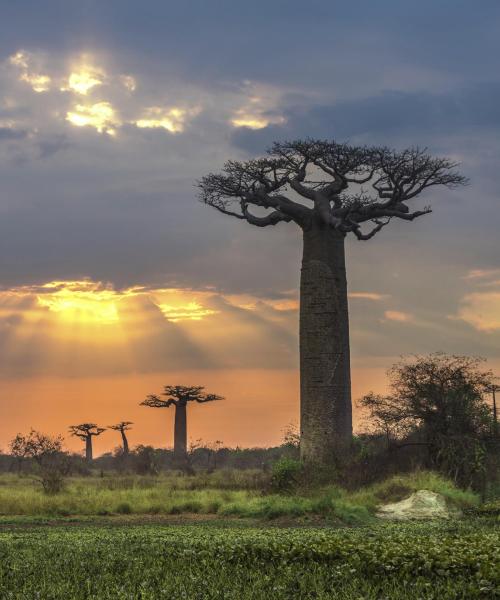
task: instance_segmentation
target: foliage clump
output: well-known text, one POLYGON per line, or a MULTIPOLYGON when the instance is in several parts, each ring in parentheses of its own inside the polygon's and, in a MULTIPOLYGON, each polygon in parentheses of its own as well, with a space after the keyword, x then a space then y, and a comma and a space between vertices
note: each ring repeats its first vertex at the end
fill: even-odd
POLYGON ((481 370, 482 359, 465 356, 451 356, 438 353, 399 362, 389 370, 390 393, 384 396, 371 393, 362 398, 360 404, 367 411, 371 429, 386 439, 388 449, 395 452, 404 447, 419 447, 425 450, 425 466, 439 470, 463 488, 470 486, 479 487, 485 473, 489 448, 493 446, 495 429, 490 409, 485 402, 484 395, 491 385, 491 372, 481 370))
POLYGON ((69 473, 70 467, 68 455, 63 450, 63 440, 61 436, 53 437, 31 429, 27 435, 17 434, 9 444, 10 454, 18 460, 18 467, 21 468, 23 460, 31 462, 33 466, 33 475, 40 483, 45 493, 50 495, 60 493, 64 486, 64 480, 69 473))

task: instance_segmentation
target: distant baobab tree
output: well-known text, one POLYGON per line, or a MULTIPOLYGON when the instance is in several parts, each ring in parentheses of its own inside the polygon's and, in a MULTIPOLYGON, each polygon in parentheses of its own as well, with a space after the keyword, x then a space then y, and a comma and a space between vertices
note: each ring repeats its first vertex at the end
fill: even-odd
POLYGON ((125 432, 131 429, 133 422, 123 421, 114 425, 109 425, 108 428, 120 432, 122 440, 123 456, 129 456, 129 446, 127 437, 125 432))
POLYGON ((301 456, 303 460, 328 464, 345 457, 352 438, 352 419, 348 304, 344 243, 347 234, 352 234, 359 240, 369 240, 379 232, 393 219, 411 221, 432 211, 429 207, 412 211, 407 204, 429 188, 437 186, 455 187, 466 183, 466 179, 456 171, 457 164, 445 158, 435 158, 420 148, 411 148, 398 152, 385 147, 363 147, 328 141, 307 139, 274 144, 265 157, 242 162, 228 161, 220 174, 208 174, 199 181, 200 199, 220 212, 259 227, 263 227, 292 222, 300 227, 303 237, 303 253, 300 288, 301 456))
POLYGON ((93 455, 92 438, 99 435, 107 429, 99 427, 94 423, 81 423, 83 424, 69 426, 69 430, 71 435, 85 440, 85 456, 87 461, 93 461, 93 455))
POLYGON ((167 408, 175 405, 174 442, 174 457, 177 463, 183 465, 187 463, 187 406, 188 402, 205 403, 225 399, 220 395, 204 393, 204 386, 174 386, 166 385, 162 394, 165 398, 161 398, 156 395, 149 395, 140 405, 156 408, 167 408))

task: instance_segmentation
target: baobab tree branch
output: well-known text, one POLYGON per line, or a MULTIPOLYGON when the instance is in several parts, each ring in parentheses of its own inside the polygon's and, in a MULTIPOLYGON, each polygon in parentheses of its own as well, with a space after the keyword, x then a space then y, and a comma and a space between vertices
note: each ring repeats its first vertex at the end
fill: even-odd
POLYGON ((259 217, 252 214, 248 211, 247 203, 241 200, 241 206, 243 217, 251 224, 260 227, 264 227, 270 225, 275 225, 280 222, 288 222, 292 220, 290 216, 285 214, 279 210, 276 210, 263 217, 259 217))
POLYGON ((353 228, 353 232, 358 240, 364 240, 362 241, 368 240, 375 236, 380 230, 390 222, 390 217, 386 221, 382 221, 376 220, 374 222, 376 225, 372 230, 365 234, 362 233, 360 227, 356 224, 353 228))
POLYGON ((159 408, 167 408, 172 405, 176 405, 177 401, 173 398, 163 399, 156 395, 150 395, 147 396, 147 397, 144 401, 139 404, 150 407, 159 408))
POLYGON ((209 174, 199 182, 201 200, 221 212, 260 227, 293 221, 305 230, 316 221, 342 233, 352 233, 360 240, 370 239, 387 224, 386 219, 393 218, 409 221, 430 212, 430 208, 413 211, 405 204, 431 187, 440 186, 451 188, 467 184, 467 179, 457 172, 457 164, 449 159, 431 157, 425 149, 411 148, 399 152, 383 147, 357 147, 333 141, 313 140, 299 140, 273 144, 266 157, 243 162, 227 161, 221 174, 209 174), (286 193, 287 189, 312 202, 312 207, 291 199, 286 193), (375 222, 375 228, 364 234, 358 226, 367 221, 375 222), (252 206, 271 210, 268 214, 259 217, 250 210, 252 206), (318 171, 324 180, 317 181, 318 171))

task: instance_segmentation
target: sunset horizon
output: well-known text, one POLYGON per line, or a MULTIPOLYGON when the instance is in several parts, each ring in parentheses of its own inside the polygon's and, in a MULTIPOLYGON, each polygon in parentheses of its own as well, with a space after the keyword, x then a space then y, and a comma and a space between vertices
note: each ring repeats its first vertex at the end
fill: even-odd
MULTIPOLYGON (((357 16, 347 7, 342 27, 330 9, 320 3, 324 21, 302 8, 287 14, 285 28, 272 28, 273 15, 282 15, 277 6, 268 6, 269 18, 264 24, 249 9, 232 7, 216 22, 198 1, 195 10, 156 4, 139 17, 132 8, 48 6, 27 16, 15 6, 5 7, 4 35, 0 44, 0 240, 0 448, 6 451, 12 437, 31 428, 65 436, 68 449, 81 452, 80 440, 68 436, 68 426, 82 420, 105 425, 123 419, 134 421, 131 444, 170 445, 174 411, 154 411, 138 406, 144 397, 170 384, 201 385, 227 398, 218 406, 190 407, 189 439, 222 440, 228 446, 264 446, 278 444, 288 423, 299 424, 299 285, 302 240, 299 228, 286 221, 271 227, 253 227, 200 203, 198 184, 205 175, 220 172, 227 160, 244 161, 264 156, 273 143, 301 139, 331 139, 364 147, 423 148, 454 163, 470 184, 459 188, 431 187, 412 202, 424 216, 411 223, 396 219, 371 241, 359 241, 351 233, 346 236, 351 343, 353 402, 370 391, 386 391, 386 370, 403 355, 434 353, 482 356, 493 371, 500 373, 500 279, 496 169, 498 116, 490 102, 499 92, 484 46, 489 34, 476 46, 481 65, 463 59, 459 65, 452 51, 465 21, 457 10, 455 27, 440 33, 448 39, 446 52, 426 51, 408 26, 407 13, 396 8, 386 23, 368 6, 361 46, 352 45, 348 32, 357 32, 357 16), (263 47, 252 52, 235 42, 236 31, 243 35, 242 22, 261 31, 263 47), (295 50, 283 42, 302 31, 303 22, 325 31, 306 47, 301 40, 295 50), (353 55, 350 61, 333 61, 329 78, 320 56, 347 47, 353 55), (191 18, 210 26, 189 42, 182 34, 191 18), (377 46, 378 35, 390 31, 395 53, 377 46), (325 23, 338 30, 338 36, 328 36, 325 23), (401 23, 394 39, 391 21, 401 23), (295 63, 307 78, 297 77, 295 63), (53 28, 56 14, 63 27, 53 28)), ((116 433, 108 431, 95 442, 99 453, 111 451, 120 443, 116 433)), ((426 42, 431 50, 442 47, 443 39, 431 32, 426 42)), ((355 407, 355 429, 359 432, 363 422, 355 407)), ((477 27, 490 31, 481 19, 473 17, 477 27)), ((420 23, 420 12, 410 10, 413 20, 420 23)))

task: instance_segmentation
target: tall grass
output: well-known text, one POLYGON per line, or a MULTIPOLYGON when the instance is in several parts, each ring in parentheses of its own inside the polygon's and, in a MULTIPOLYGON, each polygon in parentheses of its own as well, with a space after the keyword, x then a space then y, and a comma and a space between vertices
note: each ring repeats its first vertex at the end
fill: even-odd
POLYGON ((379 504, 402 499, 417 489, 426 489, 443 494, 451 504, 461 508, 475 506, 478 502, 477 496, 471 492, 457 489, 451 482, 432 472, 421 472, 398 476, 354 492, 349 492, 337 486, 327 486, 320 489, 298 492, 293 495, 265 494, 265 475, 260 472, 221 471, 211 474, 199 474, 193 477, 171 474, 158 477, 112 475, 101 477, 84 477, 69 479, 63 492, 52 496, 45 495, 36 482, 29 478, 10 475, 0 477, 0 515, 58 516, 132 514, 140 515, 153 514, 163 515, 193 513, 256 518, 301 517, 308 515, 319 515, 349 524, 368 523, 379 504))

